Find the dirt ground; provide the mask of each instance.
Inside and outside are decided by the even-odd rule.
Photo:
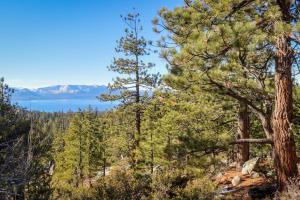
[[[225,188],[228,193],[224,194],[223,197],[225,199],[245,200],[256,199],[261,199],[259,198],[254,198],[250,197],[249,193],[249,189],[252,192],[261,193],[260,190],[262,188],[268,190],[268,187],[275,184],[273,179],[267,178],[260,172],[260,176],[258,177],[251,177],[251,175],[244,175],[239,171],[237,171],[235,167],[230,167],[228,168],[222,172],[222,175],[217,175],[219,176],[215,177],[215,182],[219,189],[221,190]],[[263,161],[260,161],[257,168],[261,169],[263,171],[268,171],[269,166],[267,162]],[[241,178],[241,182],[237,186],[233,186],[231,182],[232,180],[235,176],[240,176]],[[257,190],[258,187],[258,192]]]

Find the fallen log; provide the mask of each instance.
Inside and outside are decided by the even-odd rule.
[[[235,144],[252,143],[265,144],[273,144],[273,140],[271,139],[266,138],[262,139],[257,139],[250,138],[246,139],[239,139],[230,143],[230,144],[234,145]]]

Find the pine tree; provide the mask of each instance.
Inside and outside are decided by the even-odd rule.
[[[238,130],[238,139],[248,139],[250,135],[250,120],[248,108],[247,104],[241,102],[239,103],[238,114],[238,126],[237,124]],[[241,170],[244,163],[249,160],[249,143],[245,143],[243,144],[238,144],[239,146],[237,154],[237,170]]]
[[[229,96],[248,105],[249,109],[259,117],[266,133],[267,143],[275,143],[275,161],[280,189],[284,186],[288,178],[297,175],[295,146],[290,126],[292,118],[292,85],[291,70],[297,57],[293,42],[298,43],[298,14],[297,7],[300,1],[244,1],[238,2],[233,0],[227,1],[217,1],[209,0],[205,2],[186,0],[185,6],[177,8],[173,11],[163,9],[160,14],[163,19],[161,23],[156,19],[157,24],[170,32],[170,38],[177,46],[166,51],[164,55],[171,65],[173,72],[180,73],[185,70],[188,75],[200,71],[202,85],[218,92]],[[263,142],[261,141],[249,140],[246,142]],[[271,98],[275,89],[275,99]],[[272,106],[275,101],[274,113]],[[243,77],[246,72],[246,78]],[[272,84],[274,79],[274,88]]]
[[[261,118],[267,138],[271,139],[272,130],[270,130],[271,124],[269,108],[272,103],[267,89],[271,83],[269,80],[270,66],[270,53],[268,48],[263,48],[264,35],[258,36],[254,34],[249,37],[249,32],[255,32],[255,28],[250,20],[254,15],[250,12],[246,14],[242,13],[238,13],[234,18],[226,20],[226,12],[230,12],[231,2],[221,2],[209,1],[206,5],[212,9],[208,9],[201,2],[186,1],[186,7],[178,8],[173,12],[165,9],[161,10],[162,23],[157,20],[154,22],[170,32],[170,37],[177,46],[165,48],[169,41],[164,41],[160,44],[163,48],[162,56],[168,61],[171,67],[170,71],[173,76],[181,76],[193,80],[186,83],[182,89],[187,88],[196,83],[204,90],[222,95],[228,96],[236,100],[238,104],[247,104],[248,107]],[[229,9],[224,12],[219,9],[223,6]],[[243,129],[245,137],[250,130]],[[246,159],[248,153],[245,152],[244,159]],[[256,51],[255,46],[261,48]],[[261,104],[262,100],[267,103]],[[240,145],[246,147],[247,144]]]
[[[137,149],[138,151],[141,135],[141,127],[143,106],[147,98],[147,93],[144,91],[151,89],[156,82],[159,75],[153,75],[149,73],[149,70],[154,67],[154,63],[146,63],[142,60],[145,56],[149,55],[151,51],[148,46],[148,43],[145,38],[141,36],[142,26],[139,18],[139,14],[128,14],[127,16],[122,18],[127,26],[125,30],[125,36],[118,41],[118,45],[115,51],[124,57],[115,58],[112,65],[108,69],[118,73],[122,76],[116,78],[113,83],[109,85],[110,93],[111,94],[101,95],[100,99],[104,101],[121,101],[126,108],[130,106],[135,116],[135,131],[133,135],[133,143],[131,151],[131,156],[132,164],[135,165],[137,161]]]
[[[71,119],[69,128],[67,129],[62,138],[62,140],[58,137],[58,141],[54,141],[58,144],[57,145],[55,150],[56,152],[54,159],[55,159],[55,169],[52,180],[52,187],[56,191],[56,195],[60,198],[72,198],[73,192],[75,196],[76,189],[83,187],[84,177],[84,170],[86,167],[85,159],[86,157],[85,147],[85,143],[84,139],[86,138],[83,131],[82,127],[83,117],[83,113],[79,112]]]
[[[300,4],[300,1],[277,0],[276,5],[279,10],[279,16],[276,20],[276,25],[281,27],[279,28],[275,26],[275,31],[279,31],[276,35],[276,41],[275,45],[276,49],[275,54],[275,104],[273,116],[274,139],[275,153],[275,163],[277,170],[277,176],[280,190],[283,190],[289,178],[293,177],[298,175],[297,160],[295,144],[292,128],[293,108],[293,97],[292,90],[293,92],[292,70],[293,64],[297,63],[297,54],[293,42],[296,42],[296,47],[299,43],[297,35],[299,34],[293,30],[293,26],[299,26],[299,13],[298,8]]]
[[[1,195],[0,198],[6,199],[10,198],[14,195],[18,195],[20,198],[24,198],[24,193],[25,185],[29,182],[30,178],[30,158],[28,155],[29,151],[28,150],[28,139],[30,128],[30,122],[26,116],[24,110],[15,105],[11,104],[11,97],[13,90],[6,85],[2,77],[0,80],[0,170],[0,177],[5,177],[0,180]]]

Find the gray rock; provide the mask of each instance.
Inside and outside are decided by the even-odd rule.
[[[240,184],[241,180],[241,177],[239,176],[235,176],[232,180],[231,182],[233,186],[238,186],[236,185]]]
[[[218,179],[222,178],[223,174],[223,172],[222,174],[221,172],[217,174],[216,177]]]
[[[248,169],[246,168],[242,168],[242,173],[241,171],[242,175],[244,175],[248,174]]]
[[[260,177],[259,173],[258,173],[254,171],[252,171],[251,176],[251,178],[256,178]]]
[[[240,188],[229,189],[232,187],[226,186],[218,192],[221,196],[219,197],[226,197],[224,195],[231,193],[236,192],[242,189]]]
[[[52,176],[54,172],[54,169],[55,165],[54,164],[50,166],[49,172],[48,172],[50,176]]]
[[[245,162],[242,169],[242,173],[243,175],[247,174],[251,174],[251,173],[255,168],[259,159],[258,157],[251,159]]]
[[[236,167],[237,163],[235,162],[233,162],[229,164],[229,167]]]
[[[274,177],[275,175],[275,171],[274,170],[270,170],[272,171],[268,171],[266,174],[266,177]]]

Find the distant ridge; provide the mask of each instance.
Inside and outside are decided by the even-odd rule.
[[[101,94],[108,92],[108,88],[106,86],[102,85],[53,85],[55,86],[44,87],[36,89],[18,88],[14,88],[15,91],[12,97],[13,101],[28,100],[45,100],[66,99],[94,99]]]

